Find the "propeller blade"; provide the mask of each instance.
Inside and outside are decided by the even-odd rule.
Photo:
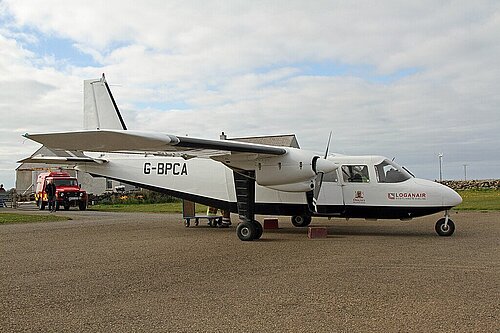
[[[309,210],[314,213],[317,213],[317,200],[319,196],[322,185],[324,174],[336,170],[338,167],[338,165],[332,162],[327,160],[332,134],[332,132],[330,132],[325,152],[324,158],[322,159],[318,158],[315,162],[315,169],[317,173],[315,180],[314,187],[312,191],[306,193],[306,197],[308,204]]]
[[[325,153],[324,159],[326,159],[328,155],[330,144],[331,139],[332,135],[332,131],[330,131],[327,145]]]

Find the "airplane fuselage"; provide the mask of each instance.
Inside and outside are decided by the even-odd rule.
[[[277,190],[256,184],[255,195],[255,213],[273,215],[302,215],[306,214],[335,217],[376,219],[380,218],[405,219],[426,215],[449,209],[461,202],[460,196],[450,188],[434,182],[407,176],[401,168],[381,156],[354,156],[332,155],[327,158],[339,164],[338,169],[325,175],[321,192],[318,199],[317,212],[313,214],[309,212],[304,192],[290,192]],[[77,168],[93,175],[117,180],[145,188],[169,194],[177,197],[236,212],[237,208],[233,171],[219,162],[204,158],[186,159],[170,156],[107,154],[101,158],[108,160],[102,164],[81,164]],[[390,179],[390,172],[396,172],[396,178]],[[384,172],[384,167],[387,171],[387,178]]]

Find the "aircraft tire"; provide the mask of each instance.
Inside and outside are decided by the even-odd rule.
[[[254,239],[260,239],[263,233],[263,229],[262,224],[257,221],[254,221],[254,226],[256,230],[256,233]]]
[[[246,222],[242,222],[237,226],[236,230],[238,238],[243,241],[251,241],[255,239],[256,232],[257,232],[255,227],[253,223]]]
[[[446,218],[442,218],[437,221],[437,222],[435,226],[435,229],[439,236],[447,237],[452,235],[454,233],[455,227],[454,222],[450,219],[448,219],[448,224],[446,228],[444,224]]]
[[[311,223],[312,217],[307,215],[294,215],[296,216],[292,216],[291,219],[292,224],[296,227],[306,227]]]

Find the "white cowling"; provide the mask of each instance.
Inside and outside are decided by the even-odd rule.
[[[310,184],[319,172],[326,173],[331,172],[338,168],[337,164],[327,159],[322,158],[312,152],[293,148],[287,148],[287,152],[285,155],[266,158],[257,160],[255,168],[256,172],[256,182],[260,185],[278,189],[283,191],[298,192],[305,192],[310,190],[315,186]]]

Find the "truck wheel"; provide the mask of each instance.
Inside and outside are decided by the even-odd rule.
[[[68,204],[64,204],[64,210],[67,211],[70,209],[70,205]]]
[[[87,207],[86,202],[79,202],[79,209],[82,211],[86,210]]]

